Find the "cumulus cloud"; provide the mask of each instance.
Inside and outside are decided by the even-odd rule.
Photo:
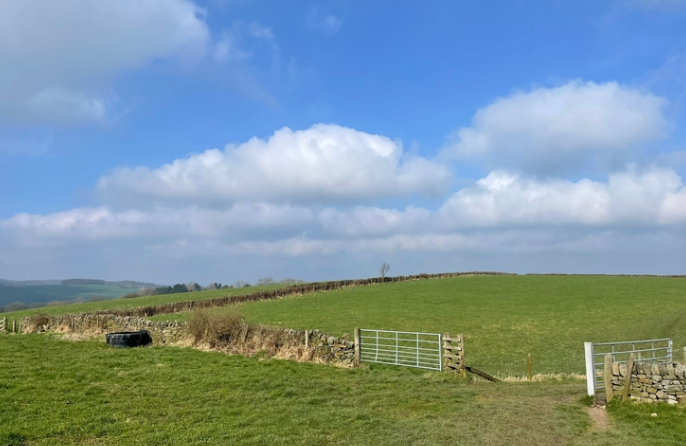
[[[656,96],[612,82],[601,84],[590,82],[573,81],[555,88],[536,88],[527,92],[518,92],[509,97],[499,99],[477,112],[470,127],[461,128],[453,135],[445,153],[463,159],[471,159],[492,168],[518,168],[526,172],[547,173],[625,162],[633,150],[664,135],[668,126],[662,112],[666,100]]]
[[[605,182],[588,180],[545,180],[519,173],[495,171],[451,196],[436,210],[410,206],[402,210],[379,206],[327,207],[305,204],[243,202],[211,208],[195,205],[121,209],[109,206],[76,209],[47,215],[22,214],[0,221],[0,263],[15,269],[22,265],[42,265],[47,257],[53,259],[44,271],[58,271],[63,258],[91,258],[90,252],[106,253],[108,261],[93,257],[93,262],[129,265],[131,251],[136,253],[138,264],[176,265],[177,271],[189,274],[188,262],[232,268],[252,274],[273,274],[273,270],[298,272],[305,262],[315,268],[348,259],[344,270],[355,277],[365,273],[359,268],[377,260],[406,259],[410,269],[437,270],[485,268],[520,271],[550,271],[560,267],[562,271],[675,272],[674,262],[682,262],[686,239],[686,185],[673,170],[656,168],[641,170],[633,168],[611,174]],[[130,271],[121,266],[116,271]],[[165,280],[178,280],[164,275]]]
[[[638,172],[632,169],[610,175],[607,184],[586,179],[575,182],[562,179],[540,180],[504,171],[492,172],[473,186],[459,191],[448,200],[440,210],[443,217],[457,226],[535,226],[558,225],[621,226],[663,225],[677,223],[686,223],[686,212],[679,209],[680,204],[686,204],[686,189],[680,177],[671,169],[652,168],[644,172]]]
[[[314,219],[312,211],[306,208],[285,205],[249,204],[238,204],[223,210],[206,209],[195,207],[179,208],[157,208],[150,210],[115,210],[105,206],[80,208],[46,215],[20,214],[5,220],[0,220],[0,229],[29,244],[48,244],[69,242],[75,240],[113,240],[118,239],[175,240],[186,237],[195,238],[212,238],[225,241],[248,238],[255,234],[262,238],[277,237],[285,231],[290,235],[295,227],[296,231]]]
[[[551,245],[552,240],[536,238],[540,231],[554,231],[559,240],[555,244],[586,237],[591,233],[610,231],[639,231],[679,227],[686,225],[686,186],[673,170],[653,168],[643,171],[632,169],[610,175],[606,183],[585,179],[574,182],[566,180],[542,180],[499,170],[454,194],[438,210],[410,207],[403,210],[358,206],[349,209],[325,208],[318,211],[313,207],[282,204],[236,204],[220,210],[197,207],[160,207],[149,210],[118,210],[107,207],[83,208],[43,216],[22,214],[0,222],[0,227],[13,238],[38,243],[62,242],[72,240],[142,239],[173,243],[180,239],[213,240],[232,253],[247,251],[286,255],[325,254],[368,250],[446,251],[452,246],[472,246],[486,235],[511,240],[507,234],[529,231],[528,239]]]
[[[450,180],[450,174],[446,167],[423,158],[404,154],[401,144],[388,138],[334,125],[319,124],[303,131],[293,131],[287,128],[277,131],[267,140],[254,138],[242,144],[227,146],[225,150],[213,149],[181,159],[156,169],[140,167],[120,169],[98,180],[97,191],[107,201],[131,205],[153,203],[179,204],[196,203],[210,204],[252,201],[311,203],[334,201],[347,202],[420,193],[433,194],[445,191]]]
[[[110,82],[120,74],[142,67],[156,60],[175,57],[186,60],[204,57],[209,39],[208,29],[203,19],[203,12],[191,0],[98,0],[55,0],[47,2],[36,0],[4,0],[0,4],[0,119],[14,122],[65,125],[106,121],[114,114],[112,94],[108,92]]]
[[[534,177],[506,171],[496,171],[455,193],[436,211],[413,207],[401,210],[359,206],[352,209],[340,210],[329,208],[319,212],[318,219],[322,229],[334,237],[362,238],[430,233],[435,235],[467,231],[499,230],[506,231],[515,228],[529,228],[536,231],[542,228],[580,228],[584,230],[610,230],[624,228],[647,228],[686,224],[686,185],[672,169],[652,168],[642,171],[632,169],[611,174],[606,183],[584,179],[575,182],[562,179],[541,180]]]

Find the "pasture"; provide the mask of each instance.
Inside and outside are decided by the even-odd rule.
[[[585,385],[577,381],[518,383],[491,383],[463,380],[455,375],[389,367],[337,368],[330,366],[251,357],[233,356],[178,347],[108,349],[102,340],[67,340],[60,335],[44,334],[16,335],[0,335],[0,445],[190,445],[194,444],[231,445],[527,445],[678,445],[686,438],[685,409],[664,405],[610,406],[607,431],[593,425],[582,400]]]
[[[534,373],[584,373],[583,341],[601,342],[672,337],[678,358],[683,361],[683,348],[686,344],[686,279],[673,278],[592,276],[465,276],[460,277],[382,284],[325,292],[268,301],[254,302],[213,309],[220,312],[239,312],[248,322],[299,329],[319,329],[334,335],[352,334],[354,327],[396,330],[465,334],[466,364],[500,376],[523,376],[526,371],[526,356],[532,354]],[[152,319],[186,319],[189,314],[159,315]]]

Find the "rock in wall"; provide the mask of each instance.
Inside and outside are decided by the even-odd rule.
[[[629,398],[635,401],[651,403],[658,402],[664,402],[670,404],[686,403],[686,366],[678,363],[668,364],[654,364],[646,362],[642,363],[635,363],[631,373],[631,380],[629,392]],[[624,389],[626,376],[628,372],[627,364],[612,363],[612,391],[614,396],[622,396]]]

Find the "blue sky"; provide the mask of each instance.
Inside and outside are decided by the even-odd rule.
[[[686,82],[686,0],[659,0],[402,2],[209,0],[105,0],[98,2],[83,0],[6,0],[0,7],[0,275],[8,279],[88,277],[166,282],[254,280],[266,276],[312,280],[373,276],[383,260],[391,263],[394,274],[481,269],[533,272],[683,273],[686,242],[686,131],[684,127]]]

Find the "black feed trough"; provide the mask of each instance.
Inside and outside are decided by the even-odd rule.
[[[148,345],[152,343],[152,338],[150,334],[147,330],[140,330],[142,331],[130,332],[121,332],[109,333],[105,335],[106,339],[106,343],[110,346],[119,348],[136,347]]]

